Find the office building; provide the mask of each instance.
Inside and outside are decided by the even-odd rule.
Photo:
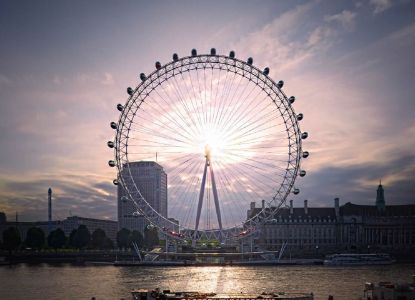
[[[138,162],[131,162],[125,166],[122,172],[125,172],[124,176],[130,176],[139,190],[141,194],[153,209],[166,218],[168,217],[167,196],[167,175],[162,166],[155,162],[151,161],[140,161]],[[127,195],[126,189],[120,184],[118,187],[118,215],[119,229],[124,228],[131,230],[137,230],[143,233],[144,232],[144,228],[148,223],[143,216],[139,213],[135,204]],[[131,191],[136,191],[136,189],[132,183],[126,188]]]

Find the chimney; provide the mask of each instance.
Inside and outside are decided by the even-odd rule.
[[[334,200],[335,208],[335,213],[337,219],[339,216],[339,198],[335,198]]]
[[[52,221],[52,191],[50,187],[48,190],[48,220],[49,222]]]
[[[255,202],[251,202],[250,205],[250,209],[253,210],[255,209]]]
[[[290,215],[294,214],[293,213],[293,200],[290,200]]]
[[[304,210],[305,214],[308,214],[308,200],[304,200]]]
[[[262,209],[266,208],[265,207],[265,200],[262,200]]]
[[[50,187],[48,190],[48,233],[50,233],[52,229],[51,227],[52,217],[52,190]]]

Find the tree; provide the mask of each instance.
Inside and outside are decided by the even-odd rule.
[[[130,246],[130,234],[131,234],[130,230],[126,229],[127,228],[122,228],[121,230],[117,232],[117,243],[118,247],[122,249],[129,248]]]
[[[146,227],[144,231],[144,245],[147,249],[151,249],[155,246],[159,244],[159,240],[157,228],[153,227]]]
[[[65,245],[66,241],[66,237],[65,234],[62,229],[58,228],[58,229],[51,231],[47,238],[49,247],[51,247],[55,249],[61,248]]]
[[[3,247],[11,253],[13,249],[14,251],[21,244],[21,240],[20,233],[17,229],[16,227],[10,227],[4,231],[3,232]]]
[[[36,227],[32,227],[27,231],[25,243],[27,247],[39,249],[45,245],[45,235],[44,231],[40,228]]]
[[[0,212],[0,225],[2,223],[6,223],[7,220],[6,215],[4,212]]]
[[[75,237],[77,233],[77,229],[73,229],[70,234],[69,237],[68,243],[70,247],[76,248],[75,239]]]
[[[107,249],[112,249],[114,248],[114,244],[112,240],[110,238],[106,237],[104,244],[104,247],[102,248]]]
[[[130,245],[133,242],[135,242],[139,248],[143,247],[144,241],[143,235],[138,231],[137,230],[133,230],[130,235]]]
[[[75,247],[81,249],[87,246],[89,243],[91,239],[91,235],[88,229],[85,225],[80,225],[77,230],[73,238],[73,242]]]
[[[92,247],[97,249],[101,249],[105,248],[106,240],[107,239],[106,234],[102,229],[98,228],[92,233],[92,237],[91,241]]]

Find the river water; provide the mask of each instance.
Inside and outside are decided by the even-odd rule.
[[[90,299],[94,296],[98,299],[131,299],[130,292],[133,288],[143,287],[152,288],[159,287],[163,289],[225,293],[236,292],[251,292],[260,293],[264,291],[307,292],[313,292],[316,300],[327,299],[329,295],[333,295],[335,300],[355,300],[362,295],[363,287],[366,281],[376,282],[381,281],[408,282],[412,280],[411,275],[415,273],[415,264],[399,264],[383,266],[345,267],[310,266],[279,266],[241,267],[237,266],[193,267],[125,267],[103,266],[76,266],[67,264],[55,265],[44,264],[34,265],[19,264],[12,266],[0,267],[0,299]]]

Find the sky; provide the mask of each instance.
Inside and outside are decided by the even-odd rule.
[[[334,197],[339,197],[341,203],[373,204],[380,178],[384,186],[387,204],[414,204],[415,140],[414,98],[415,58],[415,2],[407,0],[332,1],[56,1],[2,1],[0,8],[0,211],[4,211],[11,220],[18,211],[21,220],[47,220],[47,191],[50,186],[54,193],[54,218],[62,219],[70,215],[115,219],[117,214],[116,189],[111,182],[117,172],[107,165],[113,154],[106,146],[106,141],[114,138],[109,123],[119,118],[116,104],[127,101],[126,86],[137,86],[141,71],[147,74],[154,70],[154,61],[170,62],[173,52],[185,57],[195,47],[199,53],[207,53],[214,46],[221,55],[233,50],[239,59],[254,58],[254,65],[260,68],[270,67],[270,78],[285,81],[284,92],[296,96],[295,111],[305,113],[300,128],[310,134],[303,146],[311,155],[302,166],[307,172],[307,176],[296,181],[301,193],[293,198],[295,206],[302,206],[304,198],[309,200],[309,206],[332,206]]]

